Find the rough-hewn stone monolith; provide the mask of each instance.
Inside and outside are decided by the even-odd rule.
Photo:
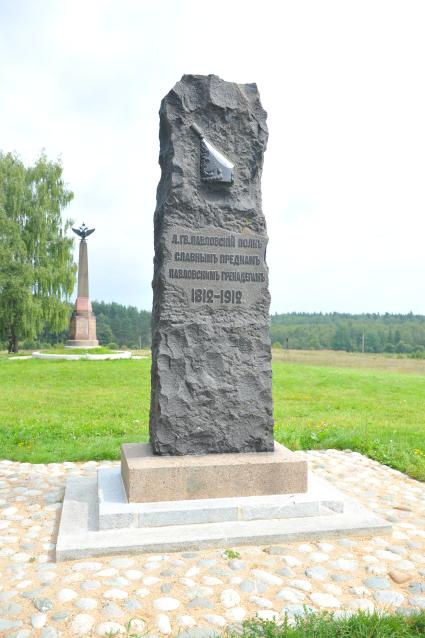
[[[155,454],[170,455],[245,452],[268,452],[273,450],[273,412],[271,386],[271,356],[269,334],[269,295],[266,259],[267,233],[261,202],[261,175],[268,134],[265,115],[256,85],[225,82],[216,76],[185,75],[162,101],[160,112],[160,162],[162,173],[157,192],[157,203],[154,220],[155,250],[153,287],[152,348],[152,386],[150,424],[150,441]]]

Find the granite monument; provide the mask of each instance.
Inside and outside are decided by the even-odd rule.
[[[69,348],[93,348],[99,346],[96,334],[96,319],[94,315],[89,297],[88,254],[86,238],[93,233],[95,229],[89,229],[84,223],[77,229],[73,227],[72,231],[80,237],[79,252],[78,277],[78,282],[77,297],[72,315],[70,321],[70,337],[65,345]]]
[[[271,356],[269,334],[269,309],[268,270],[266,261],[267,233],[261,202],[261,176],[268,135],[266,117],[256,85],[226,82],[215,76],[185,75],[163,99],[160,110],[160,162],[162,173],[158,189],[154,225],[155,253],[153,287],[152,386],[150,422],[150,440],[155,454],[174,455],[273,451],[273,408],[271,386]]]

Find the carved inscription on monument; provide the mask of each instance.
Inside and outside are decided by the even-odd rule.
[[[166,282],[184,289],[188,303],[193,308],[209,305],[215,307],[236,307],[252,305],[261,300],[261,289],[268,284],[268,272],[265,259],[267,242],[266,236],[246,231],[232,232],[212,226],[194,230],[172,225],[168,230],[165,239],[168,256],[165,270]]]

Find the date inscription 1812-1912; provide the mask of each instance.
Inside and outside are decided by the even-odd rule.
[[[261,298],[261,287],[267,284],[267,268],[265,260],[267,241],[267,237],[249,232],[235,233],[216,227],[205,227],[201,229],[190,230],[172,225],[167,231],[166,238],[167,259],[165,277],[168,282],[185,290],[189,305],[195,307],[206,305],[232,307],[230,306],[251,305]]]

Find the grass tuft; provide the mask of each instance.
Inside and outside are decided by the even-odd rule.
[[[314,614],[308,613],[304,616],[296,616],[294,620],[287,618],[281,623],[269,621],[248,621],[244,623],[243,628],[242,638],[419,638],[425,636],[425,612],[419,612],[410,616],[404,616],[400,614],[384,615],[380,613],[367,614],[363,612],[359,612],[350,616],[338,618],[331,613]]]

